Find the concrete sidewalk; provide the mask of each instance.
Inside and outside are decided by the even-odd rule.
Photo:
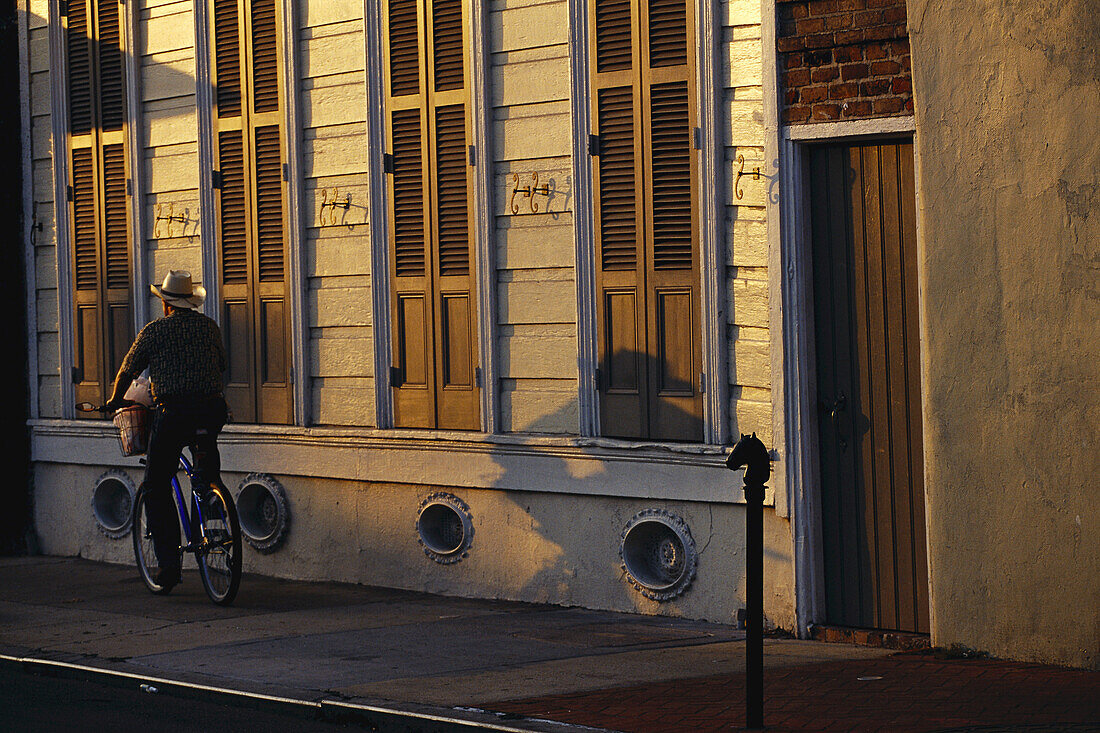
[[[428,731],[461,721],[508,730],[566,731],[581,726],[630,731],[685,731],[729,729],[743,724],[743,634],[731,627],[700,622],[497,601],[457,599],[403,591],[330,583],[304,583],[246,575],[236,605],[223,609],[209,603],[193,570],[167,598],[148,594],[133,568],[66,558],[0,558],[0,654],[24,660],[51,660],[68,666],[70,675],[108,671],[124,680],[158,679],[302,701],[315,707],[341,705],[420,717]],[[776,639],[766,641],[766,721],[805,731],[843,720],[854,731],[871,722],[898,730],[937,729],[906,725],[905,714],[927,718],[909,698],[921,699],[931,670],[913,664],[933,659],[850,645]],[[1052,682],[1079,700],[1068,708],[1045,698],[1046,717],[1021,710],[1017,722],[1079,725],[1100,721],[1098,673],[1027,666],[1012,682]],[[937,662],[935,685],[950,691],[958,680],[973,689],[974,666],[1002,662]],[[855,680],[863,675],[889,679],[887,696],[845,698],[842,691],[871,689]],[[984,722],[983,713],[967,713],[965,694],[954,694],[960,712],[946,724]],[[988,714],[996,713],[997,700],[980,701]],[[25,668],[43,670],[41,663],[24,662]],[[785,693],[785,715],[776,706]]]

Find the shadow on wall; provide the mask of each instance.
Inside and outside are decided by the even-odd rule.
[[[26,273],[25,247],[1,247],[0,266],[6,274],[5,287],[0,293],[0,306],[8,315],[6,330],[9,342],[23,346],[4,360],[3,381],[6,386],[4,417],[0,427],[5,437],[6,476],[0,498],[6,508],[0,515],[0,554],[21,554],[34,551],[36,546],[31,529],[30,443],[27,422],[29,416],[26,300]],[[16,4],[14,0],[3,0],[0,4],[0,144],[0,169],[7,172],[0,180],[0,218],[8,222],[9,232],[24,231],[25,223],[22,216],[23,185],[21,143],[21,103],[19,91],[19,48]]]
[[[522,600],[735,623],[738,609],[744,607],[744,510],[742,500],[742,472],[727,472],[729,491],[716,502],[669,500],[662,481],[675,481],[682,472],[676,464],[652,462],[652,481],[641,480],[629,497],[618,495],[626,478],[610,474],[617,471],[637,473],[639,463],[598,460],[607,451],[593,445],[582,450],[592,458],[589,471],[584,461],[563,457],[554,450],[528,446],[525,460],[512,460],[505,448],[494,451],[494,462],[499,471],[489,484],[500,491],[459,492],[471,505],[476,535],[468,560],[444,570],[436,591],[446,593],[470,593],[463,579],[477,577],[484,591]],[[691,534],[681,551],[671,544],[652,543],[653,563],[663,569],[685,563],[697,563],[694,580],[681,593],[667,600],[652,600],[633,586],[620,556],[624,530],[641,511],[658,510],[674,525],[681,518]],[[790,535],[785,522],[768,511],[766,562],[770,564],[766,604],[779,610],[791,604],[788,584],[781,579],[790,574]],[[670,418],[694,426],[699,416],[681,411]],[[539,485],[539,476],[553,476],[555,491],[547,491]],[[550,423],[571,417],[570,408],[546,417]],[[531,453],[541,456],[537,470],[531,468]],[[788,611],[777,610],[777,617],[787,626]]]

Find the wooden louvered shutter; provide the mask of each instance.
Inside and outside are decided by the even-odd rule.
[[[389,200],[393,326],[393,368],[391,377],[395,426],[477,430],[479,426],[479,391],[476,381],[476,317],[473,299],[468,162],[468,88],[464,61],[466,5],[462,0],[390,0],[386,12],[387,145],[389,150]]]
[[[222,303],[222,328],[228,359],[226,398],[238,422],[289,423],[292,417],[292,403],[285,267],[285,200],[280,100],[279,33],[275,0],[213,0],[216,147],[219,191],[220,270]]]
[[[599,332],[601,434],[636,439],[697,441],[702,439],[702,397],[700,392],[698,226],[696,218],[697,159],[692,148],[694,76],[691,4],[683,0],[593,0],[591,8],[593,116],[598,142],[593,165],[596,224],[597,313]]]
[[[75,394],[77,401],[105,402],[110,385],[132,340],[131,271],[128,178],[125,129],[126,120],[124,75],[119,3],[115,0],[66,0],[65,8],[71,163],[70,174],[74,303],[74,370]]]

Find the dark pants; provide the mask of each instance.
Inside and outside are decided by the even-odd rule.
[[[141,488],[146,494],[146,510],[158,564],[163,567],[180,565],[180,523],[170,479],[177,473],[182,448],[190,446],[195,470],[194,488],[220,482],[220,458],[217,446],[217,437],[227,418],[226,403],[220,395],[166,399],[157,403],[150,431],[144,480]]]

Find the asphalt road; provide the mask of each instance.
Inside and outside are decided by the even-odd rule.
[[[142,690],[136,680],[117,684],[85,680],[60,678],[26,673],[11,665],[0,665],[0,730],[29,732],[90,731],[105,733],[116,731],[162,731],[170,733],[205,733],[209,731],[262,731],[276,733],[332,733],[336,731],[358,731],[371,729],[350,723],[334,723],[316,719],[306,711],[301,714],[225,704],[209,699],[187,698],[164,691],[153,693]]]

